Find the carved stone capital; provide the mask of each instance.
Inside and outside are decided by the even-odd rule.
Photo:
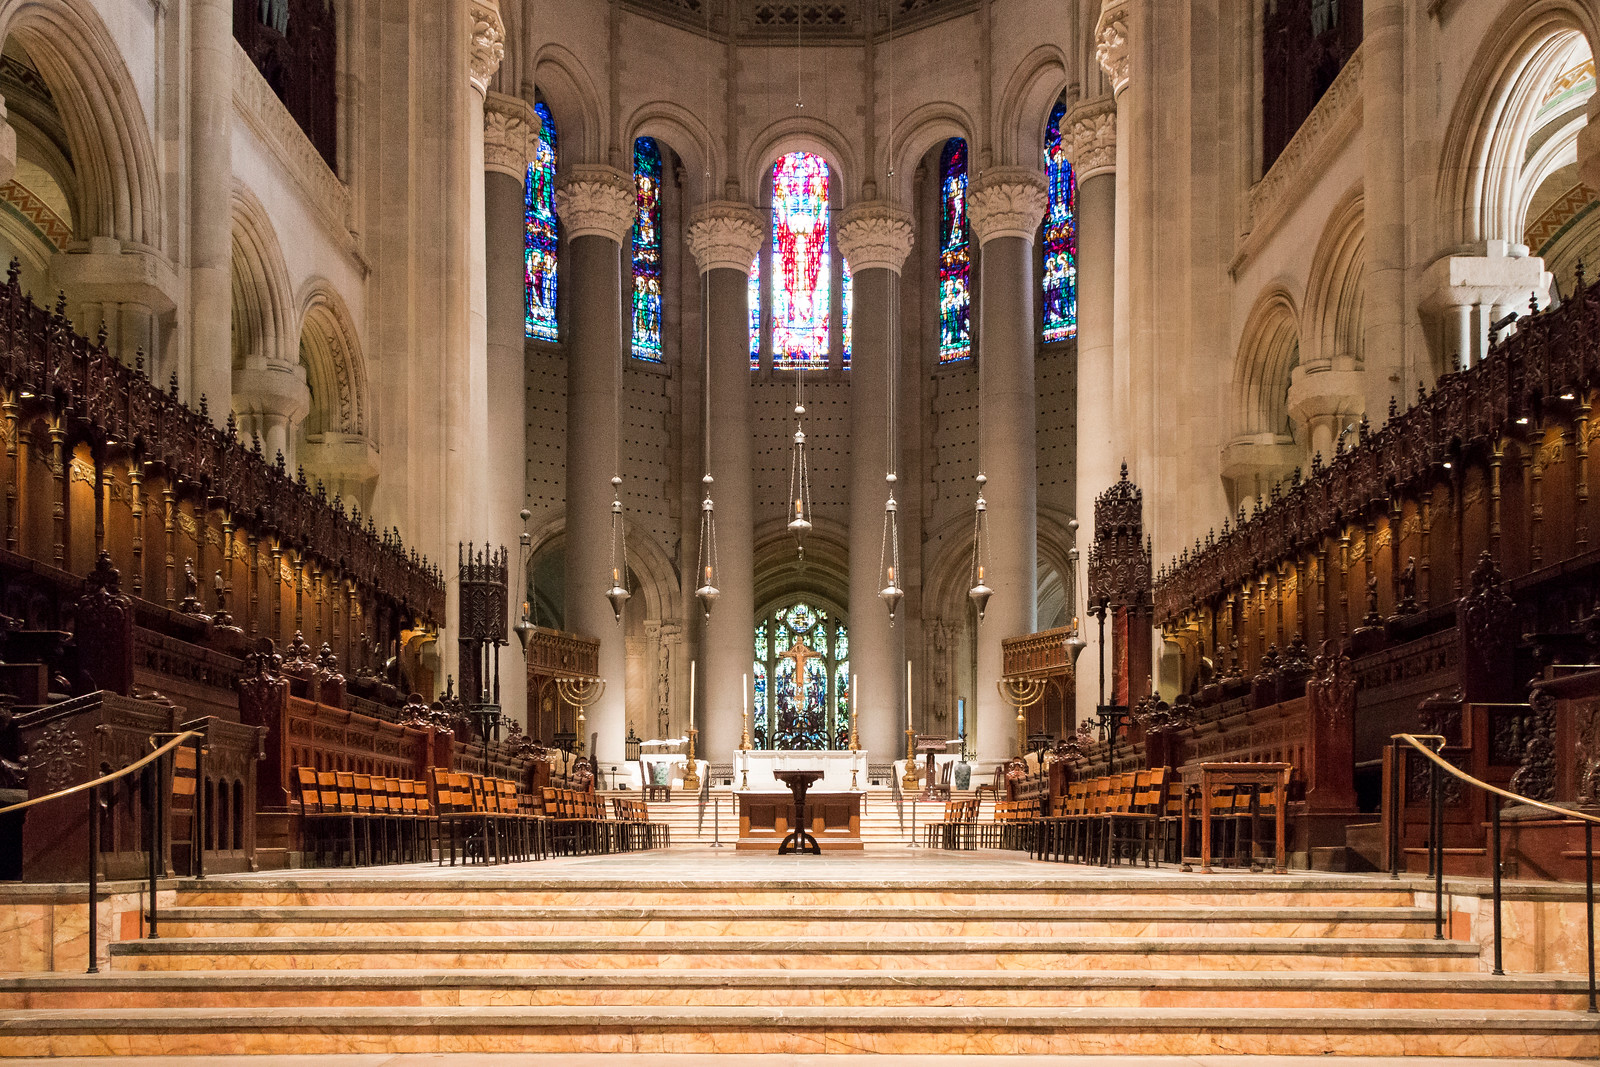
[[[839,247],[854,273],[871,269],[884,269],[899,274],[913,244],[913,227],[910,213],[886,201],[878,200],[861,203],[847,210],[843,215],[839,229]]]
[[[571,239],[591,235],[603,236],[621,245],[630,238],[636,212],[636,189],[633,177],[617,168],[602,164],[584,164],[573,167],[556,191],[556,212]]]
[[[525,180],[527,168],[536,154],[541,121],[531,105],[519,98],[489,91],[486,95],[484,114],[484,161],[486,170],[507,174],[520,180]]]
[[[687,242],[702,274],[717,269],[732,269],[748,275],[750,267],[761,247],[764,237],[759,214],[749,205],[733,201],[712,201],[702,205],[692,213],[687,233]]]
[[[980,245],[999,237],[1019,237],[1029,241],[1034,240],[1047,208],[1047,184],[1043,175],[1031,167],[990,167],[980,173],[969,189],[968,198],[969,223]]]
[[[1062,144],[1067,160],[1072,164],[1078,183],[1101,173],[1114,172],[1116,164],[1116,108],[1114,100],[1102,98],[1077,107],[1065,117],[1062,123]]]
[[[1129,83],[1128,8],[1126,0],[1104,0],[1096,29],[1096,57],[1112,84],[1114,94],[1119,96]]]
[[[486,94],[490,83],[504,58],[504,28],[498,9],[498,0],[472,0],[468,12],[470,43],[469,76],[472,86],[481,94]]]

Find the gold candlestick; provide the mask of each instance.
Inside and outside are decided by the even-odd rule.
[[[854,716],[852,714],[849,743],[852,754],[852,778],[850,787],[852,791],[858,790],[858,770],[855,759],[859,751],[859,743]]]
[[[906,768],[902,777],[902,789],[907,792],[917,790],[920,781],[917,771],[914,748],[914,731],[909,726],[905,732],[907,740],[906,757]]]
[[[695,751],[695,744],[698,731],[691,727],[688,732],[688,746],[687,765],[682,781],[683,790],[693,793],[698,793],[701,783],[698,775]]]

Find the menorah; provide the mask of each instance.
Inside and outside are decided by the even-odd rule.
[[[1016,723],[1017,731],[1017,755],[1022,756],[1027,753],[1025,709],[1043,700],[1046,684],[1043,679],[1003,677],[997,680],[997,687],[1002,698],[1007,704],[1017,709]]]
[[[603,695],[606,680],[598,678],[563,678],[557,680],[557,691],[560,697],[578,710],[575,726],[574,750],[581,754],[584,750],[586,731],[586,719],[584,709],[595,704]]]

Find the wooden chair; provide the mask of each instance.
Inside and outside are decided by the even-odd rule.
[[[1108,824],[1108,861],[1120,862],[1125,851],[1131,861],[1138,856],[1148,868],[1154,845],[1160,810],[1156,794],[1151,791],[1152,771],[1145,770],[1123,776],[1118,806],[1110,813]]]

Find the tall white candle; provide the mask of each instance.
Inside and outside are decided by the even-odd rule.
[[[907,730],[912,729],[913,725],[912,718],[912,664],[908,658],[906,665],[906,697],[907,703],[906,712]]]
[[[742,689],[743,709],[743,715],[748,719],[749,709],[749,675],[746,673],[742,675],[743,681]]]
[[[689,727],[691,731],[694,727],[696,695],[696,662],[691,659],[691,685],[689,709]]]

